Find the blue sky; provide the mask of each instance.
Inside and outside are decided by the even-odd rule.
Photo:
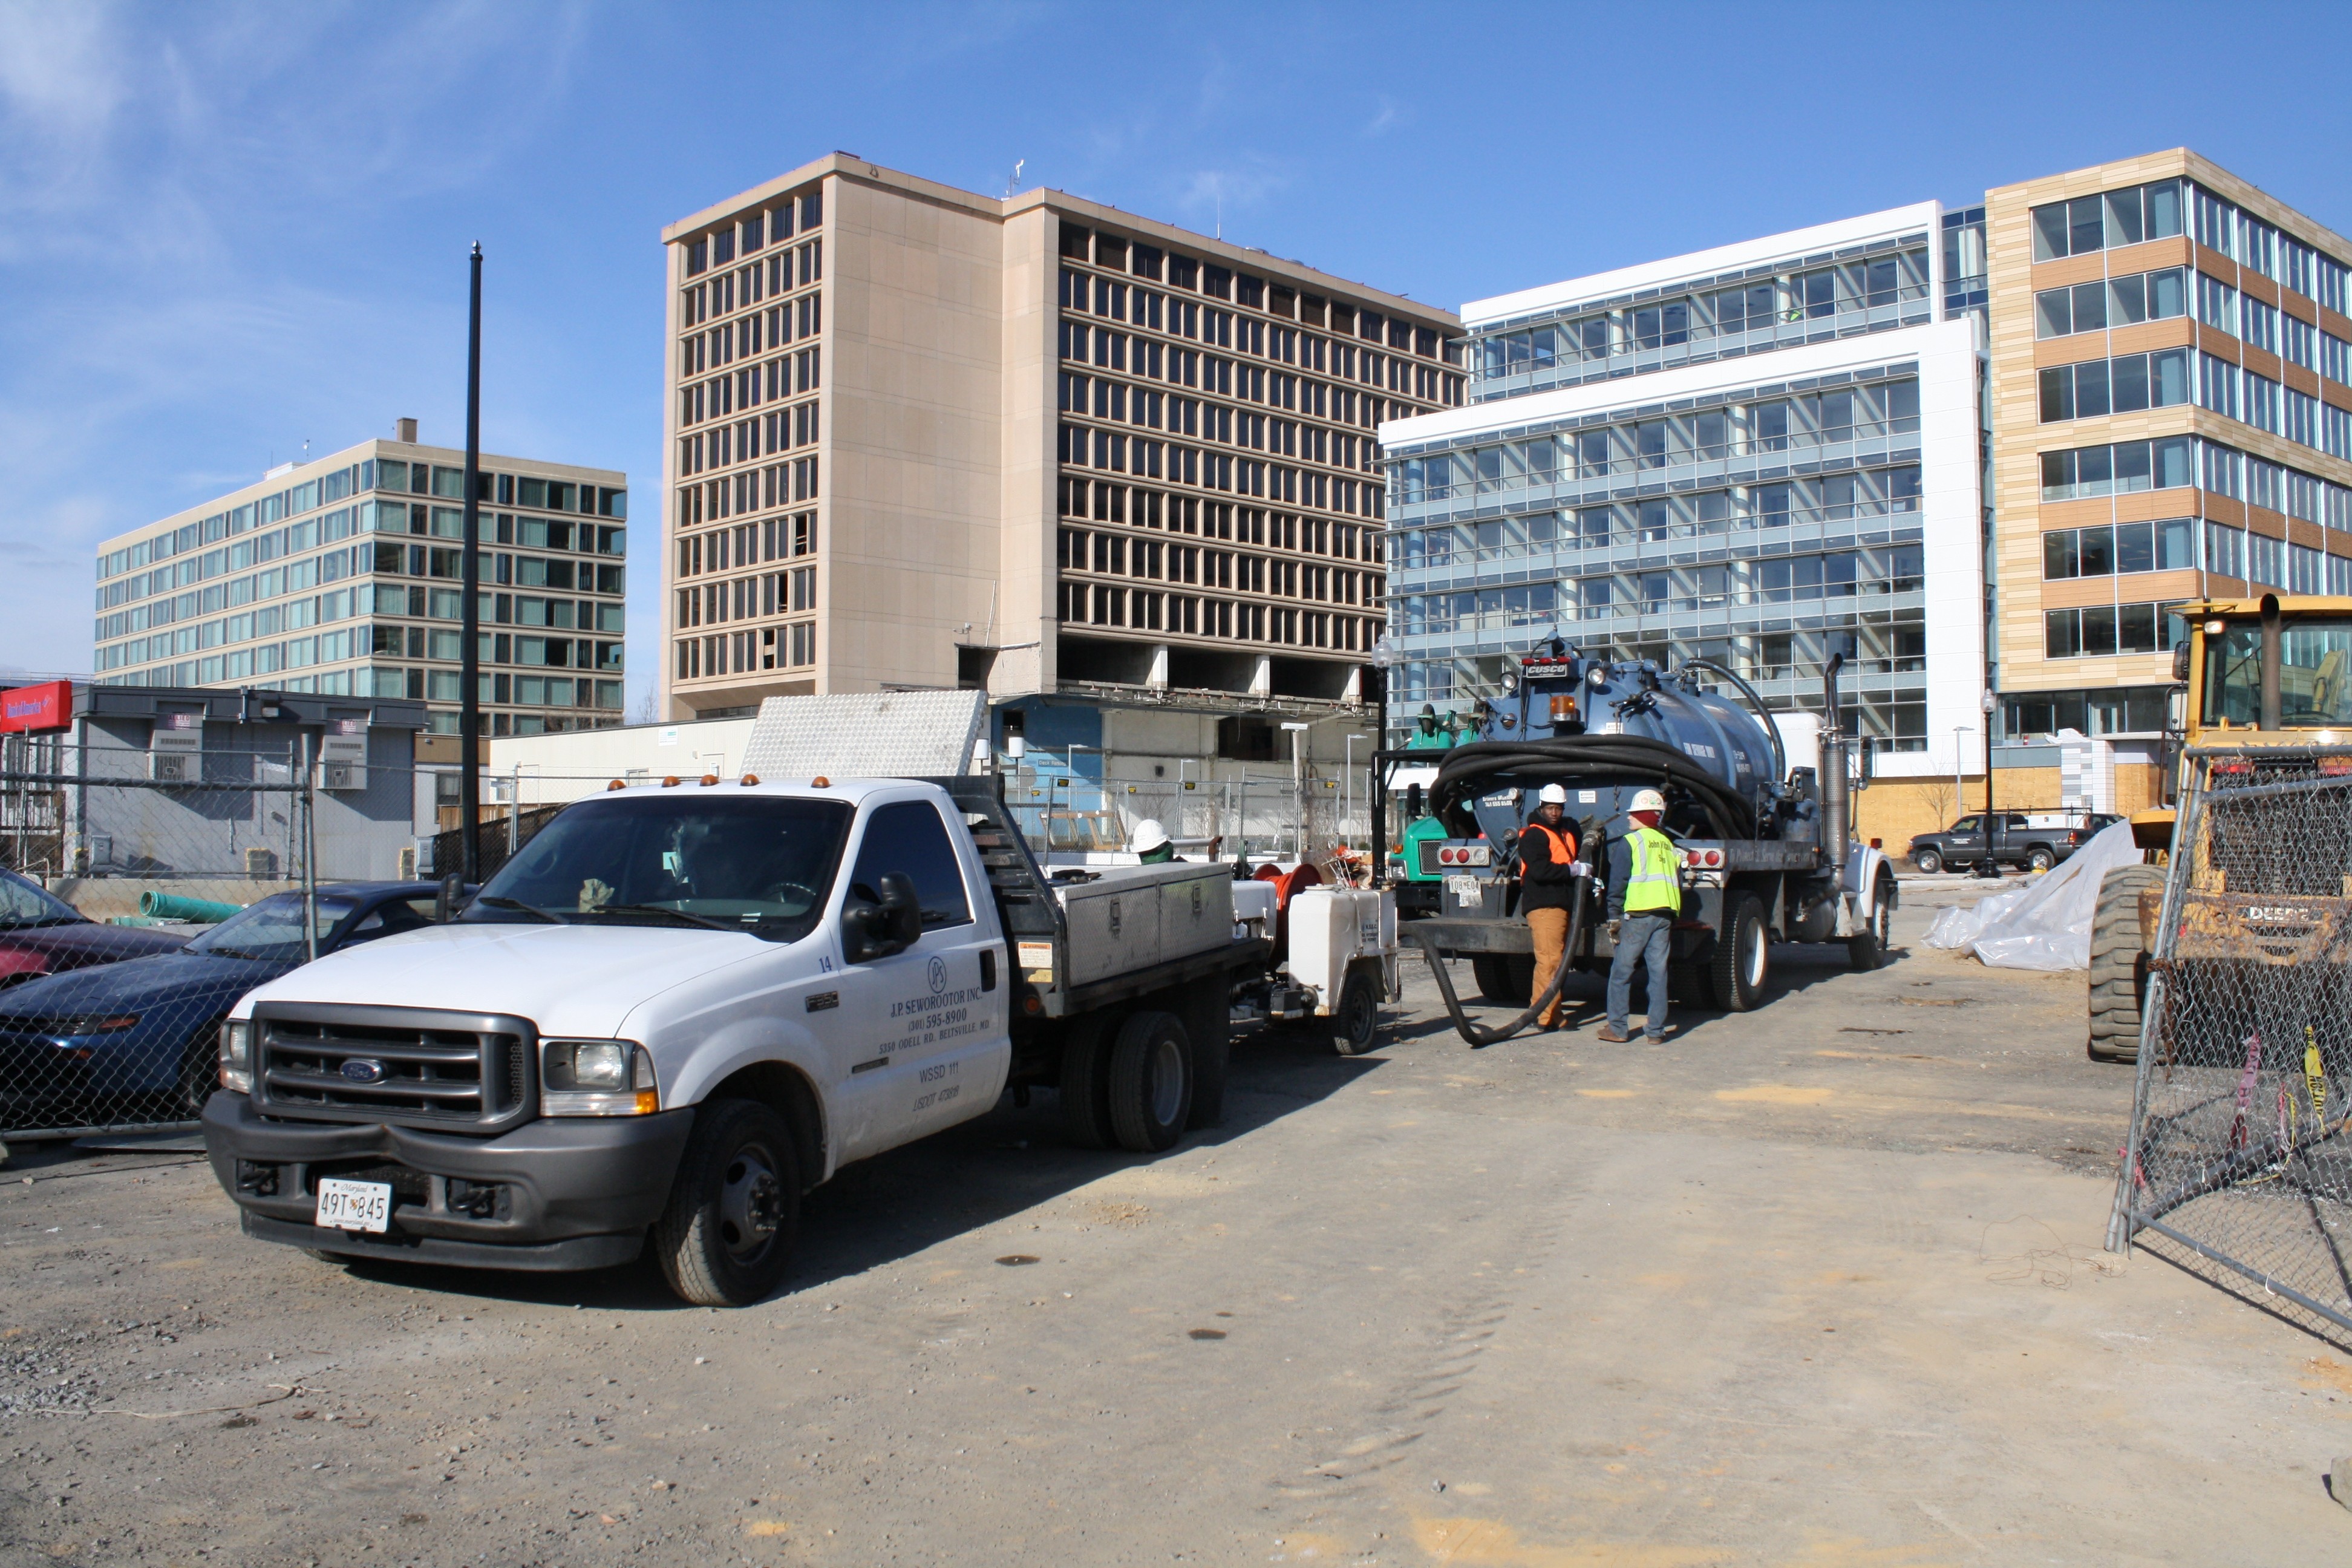
[[[649,681],[656,623],[663,224],[835,148],[963,187],[1002,193],[1018,159],[1023,178],[1228,237],[1442,305],[1929,196],[1967,203],[1991,185],[2184,142],[2340,231],[2352,231],[2351,6],[1539,6],[873,4],[840,6],[469,3],[182,6],[0,0],[0,670],[87,670],[95,542],[257,478],[272,461],[351,444],[413,413],[428,441],[462,443],[465,252],[478,238],[488,258],[484,447],[628,470],[634,489],[631,709]]]

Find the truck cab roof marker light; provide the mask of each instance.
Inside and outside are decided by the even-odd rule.
[[[761,781],[756,773],[745,773],[740,782],[741,786],[745,787],[757,786]]]
[[[719,781],[716,774],[707,773],[700,777],[699,783],[702,787],[709,787],[717,785]]]
[[[831,787],[829,778],[823,775],[818,775],[812,780],[812,787],[821,789]]]
[[[662,788],[677,787],[679,784],[681,779],[675,775],[665,776],[662,782]]]
[[[621,790],[627,787],[625,782],[619,779],[614,779],[608,782],[606,788],[607,792]]]

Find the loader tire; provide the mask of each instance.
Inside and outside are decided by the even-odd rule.
[[[2143,890],[2163,887],[2164,871],[2147,865],[2127,865],[2110,868],[2102,879],[2092,927],[2088,983],[2088,1055],[2093,1060],[2129,1063],[2137,1061],[2147,989],[2147,937],[2140,923],[2139,897]]]

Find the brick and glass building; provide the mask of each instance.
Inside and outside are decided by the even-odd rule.
[[[955,686],[1103,700],[1341,703],[1356,693],[1384,616],[1380,424],[1462,404],[1467,385],[1453,314],[1274,257],[1053,191],[988,198],[834,153],[666,228],[669,283],[665,558],[669,574],[661,675],[670,718],[726,715],[775,694]]]
[[[370,440],[321,458],[281,467],[257,482],[103,542],[98,552],[94,669],[101,685],[256,688],[301,693],[424,700],[433,732],[456,733],[460,697],[463,451],[418,444],[415,420],[401,419],[395,440]],[[479,460],[479,697],[488,734],[523,734],[618,723],[623,705],[627,480],[623,473],[485,454]]]
[[[2161,726],[2180,601],[2275,593],[2352,595],[2352,241],[2184,148],[2001,187],[1989,193],[1997,683],[2010,735],[2073,728],[2088,735],[2154,739]]]

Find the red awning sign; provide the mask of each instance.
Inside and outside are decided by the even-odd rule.
[[[73,693],[70,681],[55,681],[0,691],[0,733],[33,733],[65,731],[72,728]]]

